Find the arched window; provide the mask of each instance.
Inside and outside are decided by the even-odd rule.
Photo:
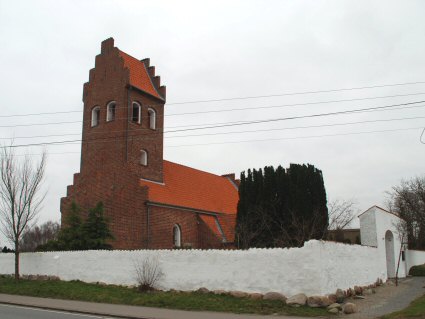
[[[108,103],[107,108],[107,116],[106,120],[107,122],[112,121],[115,119],[116,106],[116,102],[115,101],[111,101],[113,102]]]
[[[141,150],[140,164],[144,166],[147,166],[148,162],[148,155],[146,151],[145,150]]]
[[[149,108],[148,110],[149,120],[149,128],[155,130],[156,128],[156,113],[154,109]]]
[[[141,106],[137,102],[133,102],[132,105],[132,122],[140,124],[141,122]]]
[[[173,243],[174,247],[181,247],[181,230],[180,226],[176,224],[173,228]]]
[[[91,114],[91,126],[94,127],[98,125],[99,125],[100,113],[100,108],[101,107],[97,106],[93,108]]]

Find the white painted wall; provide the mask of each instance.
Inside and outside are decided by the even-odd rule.
[[[394,240],[389,244],[393,247],[394,257],[392,261],[394,269],[396,269],[399,257],[401,243],[399,237],[396,226],[400,219],[398,216],[394,215],[379,207],[373,206],[359,216],[361,233],[361,241],[362,245],[370,245],[372,242],[377,248],[377,254],[376,258],[378,258],[380,265],[379,267],[387,269],[387,260],[385,235],[388,230],[392,232]],[[407,273],[406,270],[406,262],[400,260],[400,263],[398,277],[405,277]]]
[[[88,282],[99,281],[114,284],[135,284],[134,263],[148,256],[157,257],[166,276],[160,286],[164,289],[194,290],[201,287],[210,289],[239,290],[249,292],[260,292],[277,291],[289,296],[299,293],[310,295],[333,293],[338,288],[347,289],[356,285],[367,285],[375,282],[377,278],[385,279],[386,267],[377,258],[377,248],[311,240],[302,248],[280,249],[252,249],[244,251],[228,250],[173,250],[105,251],[54,252],[44,253],[21,253],[21,274],[32,274],[55,275],[64,280],[77,279]],[[13,254],[0,254],[0,273],[13,273]]]
[[[406,268],[408,274],[408,272],[412,266],[417,265],[425,264],[425,251],[413,250],[408,250],[406,253],[406,258],[407,264]]]
[[[112,284],[131,285],[136,284],[134,264],[146,258],[157,258],[166,276],[160,286],[164,289],[195,290],[203,286],[209,289],[238,290],[249,292],[260,292],[277,291],[289,296],[299,293],[310,295],[322,295],[335,292],[336,288],[347,289],[357,285],[361,286],[373,283],[379,278],[387,280],[387,264],[386,243],[395,252],[392,264],[395,268],[398,261],[400,242],[396,227],[400,218],[378,207],[374,206],[359,216],[362,240],[363,246],[313,240],[305,243],[304,248],[276,249],[252,249],[243,251],[233,250],[156,250],[123,251],[95,251],[28,253],[21,254],[21,274],[57,275],[64,280],[73,280],[77,279],[88,282],[103,282]],[[425,251],[406,251],[406,262],[400,262],[399,277],[404,277],[411,266],[425,263]],[[0,273],[11,275],[14,271],[14,254],[0,254]],[[392,243],[385,242],[385,235],[388,230],[393,233]]]
[[[376,223],[376,219],[375,217],[376,215],[373,210],[370,209],[365,212],[359,216],[360,226],[360,230],[361,244],[363,245],[377,247],[377,242]]]

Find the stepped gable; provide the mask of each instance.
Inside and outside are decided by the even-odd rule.
[[[165,86],[160,86],[160,77],[155,75],[155,67],[150,65],[150,60],[146,59],[139,61],[139,60],[120,50],[119,49],[119,54],[122,59],[124,63],[124,67],[129,70],[130,84],[132,86],[161,100],[165,102]]]

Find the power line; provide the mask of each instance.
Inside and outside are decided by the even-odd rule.
[[[335,112],[322,113],[299,116],[287,117],[274,119],[270,119],[250,121],[232,123],[232,122],[224,124],[192,128],[181,129],[177,130],[167,131],[164,133],[170,133],[177,132],[198,130],[236,126],[264,123],[282,121],[299,119],[306,118],[314,118],[328,116],[340,115],[367,112],[380,111],[397,106],[405,106],[425,102],[425,101],[418,101],[412,102],[399,104],[365,108],[348,110]],[[79,142],[84,142],[80,139],[78,140],[70,140],[38,143],[15,145],[9,146],[14,148],[19,147],[35,146],[48,145],[69,144],[73,144]],[[99,140],[112,139],[117,139],[117,137],[111,137],[107,138],[90,139],[89,141],[83,141],[86,142],[95,142]],[[160,134],[163,132],[159,131],[151,134]],[[146,138],[145,135],[141,137]]]
[[[62,122],[58,122],[40,123],[30,123],[26,124],[8,125],[1,125],[0,128],[6,128],[23,127],[38,126],[55,125],[70,124],[81,123],[81,121],[64,121]]]
[[[176,113],[165,115],[166,116],[175,116],[190,115],[199,114],[218,113],[239,111],[248,110],[259,110],[264,109],[279,108],[295,106],[299,106],[316,105],[323,104],[338,103],[358,101],[380,99],[398,97],[414,96],[421,95],[425,94],[425,93],[419,93],[403,94],[371,97],[357,98],[347,99],[333,100],[313,102],[287,104],[266,106],[258,106],[239,108],[221,109],[217,110],[201,111],[180,113]]]
[[[72,124],[81,123],[81,121],[62,121],[60,122],[35,123],[18,124],[10,125],[1,125],[0,128],[10,128],[21,127],[42,126],[53,125]],[[337,101],[327,101],[323,102],[302,103],[296,104],[290,104],[278,106],[271,106],[272,107],[282,107],[286,106],[305,105],[313,104],[328,103],[339,102]],[[383,107],[381,108],[387,108],[399,106],[403,106],[425,102],[425,100],[420,100],[422,101],[417,101],[413,102],[397,104],[392,105]],[[195,125],[191,125],[175,126],[169,128],[183,127],[198,126],[207,125],[209,124],[199,124]],[[125,117],[123,118],[117,118],[114,120],[126,120],[129,118]],[[240,121],[238,122],[231,122],[234,123],[242,123],[245,121]],[[370,99],[378,98],[382,98],[380,97],[373,97]],[[87,122],[91,122],[91,119],[85,121]],[[262,108],[261,106],[255,108],[259,109]],[[263,108],[269,108],[270,106],[267,106]],[[416,93],[419,94],[425,94],[425,93]],[[224,123],[218,123],[221,124],[226,124]],[[367,97],[363,99],[368,99]],[[350,101],[349,99],[345,101]],[[84,125],[84,120],[83,123]]]
[[[214,125],[201,127],[181,129],[179,130],[167,131],[168,133],[172,132],[187,131],[209,129],[214,128],[218,128],[232,126],[236,126],[252,124],[256,124],[274,122],[299,119],[308,118],[313,118],[327,116],[339,115],[356,113],[367,112],[378,110],[388,109],[393,107],[400,106],[404,106],[421,103],[424,103],[425,101],[416,101],[418,102],[413,102],[397,104],[377,107],[373,107],[357,109],[341,111],[315,114],[298,116],[287,117],[270,119],[249,121],[236,122],[225,124]]]
[[[7,140],[24,139],[42,138],[44,137],[59,137],[70,136],[81,135],[81,131],[80,133],[58,134],[42,135],[21,136],[7,137],[0,137],[0,140]]]
[[[208,143],[190,144],[172,145],[166,146],[171,148],[178,147],[184,147],[201,146],[212,145],[235,144],[243,143],[262,142],[270,141],[285,140],[294,140],[298,139],[319,138],[325,137],[344,136],[352,135],[369,134],[375,133],[392,132],[400,131],[415,130],[421,129],[424,127],[420,127],[406,128],[399,129],[379,130],[372,131],[356,132],[347,133],[327,134],[321,135],[301,136],[297,137],[275,138],[265,139],[249,140],[235,141]]]
[[[72,111],[66,111],[48,112],[34,113],[18,114],[0,115],[0,118],[5,118],[18,117],[35,116],[48,115],[63,114],[76,113],[80,113],[83,111],[81,110],[76,110]]]
[[[308,91],[295,92],[265,95],[251,96],[238,97],[215,99],[202,100],[188,101],[177,102],[171,103],[166,104],[170,105],[189,104],[198,103],[217,102],[235,100],[243,100],[250,99],[265,98],[287,96],[302,95],[309,94],[326,93],[346,91],[366,89],[382,88],[387,87],[401,86],[417,84],[424,84],[425,81],[419,81],[415,82],[410,82],[391,84],[379,85],[358,87],[331,89],[324,90]]]
[[[256,139],[235,141],[217,142],[207,143],[187,144],[173,145],[169,145],[170,148],[181,147],[207,146],[216,145],[233,144],[250,143],[263,142],[285,140],[289,140],[308,139],[315,138],[334,137],[341,136],[358,135],[362,135],[380,133],[394,132],[401,131],[408,131],[422,129],[423,125],[419,127],[416,127],[395,129],[379,130],[367,131],[344,133],[327,134],[319,135],[300,136],[292,137],[276,138],[260,139]],[[64,154],[79,154],[80,152],[59,152],[55,153],[46,153],[55,155]],[[42,154],[23,154],[18,156],[32,155],[36,156]],[[12,145],[7,147],[13,147]]]
[[[352,122],[339,123],[329,124],[315,125],[301,126],[280,128],[264,129],[251,130],[239,131],[232,131],[209,133],[199,134],[181,135],[165,137],[165,139],[175,138],[190,137],[210,136],[223,135],[235,134],[248,133],[267,132],[272,131],[279,131],[299,129],[316,128],[329,127],[350,125],[371,123],[386,122],[396,121],[409,120],[424,119],[425,117],[410,117],[406,118],[384,119],[373,120],[369,120]]]
[[[168,105],[175,105],[190,104],[199,103],[216,102],[238,100],[254,99],[275,97],[290,96],[311,94],[326,93],[357,90],[389,87],[402,86],[421,84],[425,84],[425,81],[419,81],[415,82],[409,82],[390,84],[357,87],[345,88],[334,89],[320,90],[310,91],[292,92],[276,94],[249,96],[236,97],[215,99],[199,100],[194,100],[178,102],[166,103]],[[60,114],[77,113],[81,113],[83,110],[70,110],[68,111],[40,112],[41,113],[12,114],[0,115],[0,118],[21,117],[30,116],[49,115]],[[405,95],[401,95],[389,96],[387,97],[403,96],[411,95],[409,94]],[[148,106],[160,105],[164,105],[162,104],[151,104]],[[425,93],[417,93],[412,95],[425,94]],[[128,108],[126,106],[122,108]]]
[[[315,128],[328,127],[350,125],[372,123],[385,122],[398,121],[409,120],[424,119],[425,117],[402,117],[404,118],[381,119],[339,123],[315,125],[301,126],[280,128],[264,129],[249,130],[239,131],[231,131],[210,133],[196,134],[183,135],[169,136],[165,136],[164,139],[190,137],[208,136],[223,135],[231,134],[250,133],[258,132],[277,131],[297,129]],[[0,137],[0,139],[6,140],[25,139],[29,139],[49,137],[59,137],[81,135],[81,133],[71,133],[69,134],[60,134],[27,136],[9,137]],[[127,132],[124,130],[119,130],[115,131],[110,131],[107,133],[118,133]],[[150,131],[152,132],[147,135],[156,135],[159,133]],[[132,132],[142,130],[146,129],[135,129],[137,130],[132,130]],[[170,133],[165,131],[164,134]]]

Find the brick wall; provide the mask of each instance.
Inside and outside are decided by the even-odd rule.
[[[182,229],[182,244],[196,248],[220,248],[223,244],[200,219],[195,212],[162,207],[147,206],[148,188],[139,185],[140,178],[161,182],[163,181],[163,151],[164,101],[131,86],[129,70],[124,67],[124,61],[118,48],[114,47],[113,39],[108,39],[102,42],[101,53],[95,58],[95,67],[89,71],[89,82],[84,84],[83,97],[84,104],[82,141],[80,173],[74,175],[73,185],[68,186],[67,196],[61,199],[62,226],[64,226],[72,201],[80,205],[85,213],[100,201],[104,202],[105,216],[110,220],[110,227],[115,239],[111,243],[115,249],[173,248],[173,226],[177,223]],[[144,59],[137,67],[144,66],[149,73],[150,79],[160,93],[165,96],[165,87],[161,87],[159,77],[155,75],[155,68],[149,65],[149,59]],[[133,102],[137,102],[141,107],[141,120],[138,124],[131,120]],[[116,103],[115,117],[114,121],[106,121],[107,106],[112,100]],[[148,108],[156,111],[156,129],[150,130]],[[92,127],[92,111],[94,107],[100,107],[99,125]],[[148,166],[140,165],[141,150],[148,151]]]
[[[149,248],[156,249],[168,249],[173,247],[173,226],[177,224],[181,230],[181,241],[182,247],[201,248],[205,249],[210,248],[221,248],[222,246],[221,242],[209,228],[198,218],[198,213],[191,211],[165,207],[149,206],[149,212],[150,216],[149,221],[150,243]]]
[[[162,182],[163,142],[163,124],[164,102],[130,86],[129,70],[125,68],[118,49],[113,45],[113,39],[107,39],[102,44],[101,54],[97,55],[95,61],[95,67],[89,71],[89,82],[84,84],[83,97],[84,104],[82,141],[80,173],[75,175],[73,185],[68,187],[67,196],[61,200],[62,225],[73,200],[86,211],[100,201],[104,202],[105,214],[110,219],[110,226],[115,239],[112,243],[114,248],[130,249],[143,248],[147,247],[146,211],[147,189],[139,186],[139,179],[144,178]],[[132,123],[131,118],[131,107],[133,100],[141,104],[141,123]],[[107,104],[113,100],[116,104],[115,117],[113,121],[106,122],[107,110]],[[156,109],[156,130],[149,129],[148,108]],[[92,111],[95,106],[100,107],[99,125],[92,127]],[[148,166],[140,165],[141,152],[142,148],[148,152]],[[153,76],[154,69],[150,68],[150,72]]]

